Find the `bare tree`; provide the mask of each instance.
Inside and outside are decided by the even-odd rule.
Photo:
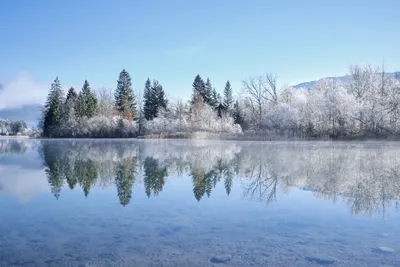
[[[265,105],[269,102],[269,103],[276,104],[278,99],[277,94],[276,75],[267,73],[263,76],[251,77],[243,81],[243,90],[246,96],[246,99],[250,106],[251,111],[256,118],[256,129],[260,131],[261,127],[262,117]]]
[[[182,126],[184,117],[186,113],[185,105],[181,99],[177,99],[175,102],[171,103],[171,109],[174,115],[179,121],[179,127],[178,131],[181,132],[182,130]]]
[[[113,98],[113,94],[111,90],[107,88],[103,87],[97,91],[97,93],[99,101],[99,115],[110,118],[111,117],[115,114],[115,103]]]
[[[267,94],[267,98],[266,99],[274,104],[276,104],[278,99],[277,94],[277,76],[273,74],[267,73],[265,75],[266,85],[264,86],[264,90],[265,90]]]

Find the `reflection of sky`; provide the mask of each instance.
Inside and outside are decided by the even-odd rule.
[[[0,196],[10,196],[15,197],[18,201],[22,203],[26,203],[33,199],[36,195],[43,193],[49,193],[49,187],[43,170],[29,170],[21,168],[18,166],[9,166],[5,167],[0,165]]]

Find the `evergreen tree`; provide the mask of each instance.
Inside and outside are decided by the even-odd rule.
[[[63,100],[63,93],[59,79],[58,80],[58,76],[51,85],[51,88],[47,97],[46,103],[44,108],[42,117],[41,121],[43,133],[43,137],[51,137],[52,133],[56,128],[62,124],[63,106],[64,101]]]
[[[159,115],[158,114],[158,111],[160,107],[166,109],[167,107],[167,100],[165,96],[165,93],[161,84],[156,80],[155,81],[154,79],[152,88],[154,99],[155,104],[156,102],[155,109],[155,116]]]
[[[220,97],[219,96],[215,88],[213,88],[211,93],[211,97],[208,104],[215,109],[217,109],[218,106],[220,101],[219,100]]]
[[[193,89],[192,99],[191,103],[195,102],[194,101],[194,99],[197,93],[199,93],[203,98],[204,100],[205,90],[206,92],[205,84],[203,80],[199,74],[195,77],[195,79],[192,85]]]
[[[208,77],[205,84],[205,88],[204,95],[202,95],[204,99],[204,102],[208,104],[213,107],[213,89],[211,82],[209,78]]]
[[[118,112],[125,118],[129,120],[136,120],[136,108],[135,95],[132,88],[131,78],[128,72],[124,68],[120,74],[117,83],[117,88],[115,92],[115,98]]]
[[[155,105],[154,101],[154,97],[150,79],[148,78],[146,81],[144,91],[144,97],[143,95],[144,101],[143,109],[144,115],[146,120],[152,120],[154,117],[154,105]]]
[[[166,109],[167,107],[167,100],[165,96],[165,93],[162,86],[157,80],[153,80],[153,84],[150,83],[150,79],[149,78],[146,82],[145,86],[144,99],[144,109],[145,117],[147,120],[151,120],[158,116],[158,112],[160,107]]]
[[[226,112],[231,113],[233,106],[234,100],[233,98],[231,85],[229,81],[229,79],[226,83],[224,90],[223,106],[224,106]]]
[[[244,116],[237,100],[233,106],[233,109],[232,114],[234,121],[235,124],[239,124],[244,130],[245,126],[245,121]]]
[[[96,115],[98,111],[98,102],[97,98],[95,94],[91,89],[87,80],[85,80],[84,84],[80,93],[78,97],[79,101],[80,111],[79,117],[85,117],[90,118]]]
[[[67,95],[64,105],[64,110],[63,122],[64,124],[68,124],[76,120],[76,110],[77,106],[78,96],[74,88],[72,87],[71,87],[68,92]]]
[[[217,113],[219,117],[223,117],[222,116],[226,109],[225,108],[225,107],[222,102],[219,102],[218,106],[216,107]]]

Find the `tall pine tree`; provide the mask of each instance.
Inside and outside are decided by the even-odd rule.
[[[213,88],[211,82],[209,78],[207,78],[205,85],[205,87],[204,94],[202,95],[204,99],[204,102],[208,104],[213,107],[213,103],[212,99],[213,95]]]
[[[72,87],[71,87],[68,92],[67,95],[64,105],[63,112],[63,123],[65,124],[69,124],[75,121],[76,119],[76,110],[77,106],[78,96],[74,88]]]
[[[217,89],[213,88],[211,93],[211,97],[209,103],[209,104],[212,108],[217,109],[219,105],[219,95],[216,90]]]
[[[144,111],[146,120],[151,120],[158,116],[158,112],[160,108],[162,108],[166,109],[167,107],[167,100],[165,96],[165,93],[162,86],[157,80],[153,80],[153,81],[152,85],[149,78],[146,82],[145,86],[144,99]]]
[[[119,78],[117,82],[117,87],[114,95],[118,112],[119,112],[122,117],[129,120],[136,120],[136,108],[135,95],[132,88],[131,78],[128,72],[124,68],[120,73]]]
[[[58,80],[58,76],[51,85],[49,93],[47,97],[46,103],[43,111],[41,123],[44,137],[50,137],[54,135],[54,131],[62,124],[63,106],[64,101],[63,98],[63,93],[59,79]]]
[[[194,103],[196,95],[199,94],[201,95],[204,100],[204,97],[206,89],[205,84],[203,80],[199,74],[195,77],[193,84],[192,83],[193,91],[191,103]]]
[[[143,99],[144,97],[143,104],[143,108],[144,116],[146,120],[152,120],[154,117],[154,98],[151,83],[150,79],[149,77],[146,81],[145,85]]]
[[[223,105],[226,112],[231,113],[233,106],[234,101],[233,96],[231,85],[229,81],[229,79],[226,83],[223,94],[224,94],[223,99]]]
[[[242,128],[243,129],[247,128],[245,124],[245,119],[243,113],[241,109],[238,101],[237,100],[233,106],[233,109],[232,114],[234,121],[235,124],[239,124]]]
[[[91,89],[89,84],[87,80],[85,80],[84,84],[80,93],[79,93],[76,107],[75,112],[76,110],[76,117],[81,118],[85,117],[90,118],[96,115],[98,111],[98,102],[97,97],[93,91]]]
[[[159,108],[163,108],[166,109],[167,107],[167,100],[162,85],[156,80],[154,80],[153,83],[152,89],[156,104],[156,115],[157,117]]]

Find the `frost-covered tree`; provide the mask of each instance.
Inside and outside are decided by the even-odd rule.
[[[73,87],[71,87],[68,91],[64,105],[63,112],[63,124],[68,125],[75,122],[76,120],[76,112],[78,99],[78,95]]]
[[[167,104],[168,102],[166,98],[164,90],[162,86],[157,80],[153,80],[152,89],[154,97],[154,102],[156,103],[155,107],[156,107],[155,113],[156,117],[158,115],[158,111],[160,108],[167,109]]]
[[[233,104],[234,104],[233,93],[231,85],[229,81],[230,80],[228,80],[225,85],[223,95],[223,105],[226,112],[230,113],[232,112]]]
[[[101,116],[105,117],[110,118],[116,115],[116,111],[115,102],[112,95],[112,91],[111,90],[104,87],[101,88],[101,89],[97,91],[98,107],[98,115]]]
[[[193,103],[195,100],[195,96],[196,98],[198,93],[199,94],[203,97],[203,100],[205,95],[206,95],[206,89],[204,80],[203,80],[199,74],[195,77],[193,84],[192,85],[193,90],[191,103]]]
[[[152,120],[155,116],[155,100],[154,93],[152,89],[150,78],[149,77],[146,81],[144,90],[143,99],[144,103],[143,108],[144,115],[147,121],[148,120]]]
[[[158,116],[159,109],[161,108],[166,109],[167,107],[167,100],[162,86],[157,80],[153,80],[152,84],[151,85],[150,80],[149,78],[146,82],[144,92],[144,111],[145,117],[147,120],[151,120]]]
[[[117,83],[117,87],[114,95],[118,112],[120,113],[122,117],[131,121],[136,119],[136,101],[134,91],[133,93],[131,78],[128,72],[124,68],[120,74]]]
[[[243,128],[241,129],[245,129],[248,127],[245,127],[245,120],[243,112],[238,100],[237,99],[233,106],[232,114],[233,120],[234,118],[234,123],[239,125]]]
[[[84,118],[91,118],[95,116],[97,114],[98,110],[98,102],[96,94],[94,93],[90,87],[89,83],[86,79],[80,92],[79,93],[77,102],[76,115],[79,119]]]
[[[59,79],[57,76],[52,84],[48,95],[46,101],[43,111],[41,122],[41,126],[43,133],[43,137],[51,137],[55,134],[56,128],[62,124],[63,104],[64,104],[63,93]]]
[[[204,93],[201,93],[202,96],[204,100],[204,102],[212,107],[216,107],[216,104],[213,97],[213,91],[214,89],[209,78],[207,78],[205,85],[205,89]]]

